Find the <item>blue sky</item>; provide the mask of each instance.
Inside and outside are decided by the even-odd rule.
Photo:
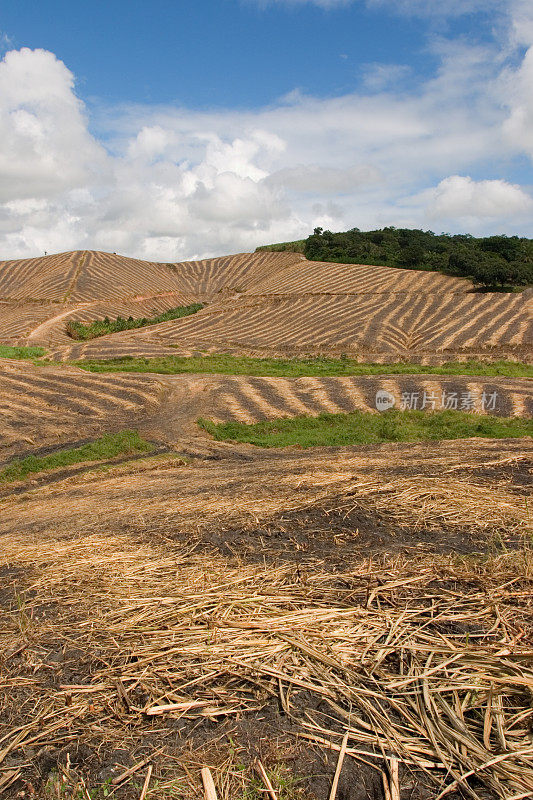
[[[197,0],[193,2],[122,0],[84,2],[4,0],[0,12],[0,39],[4,58],[0,75],[0,259],[82,247],[111,250],[153,259],[174,260],[253,249],[257,244],[306,236],[316,224],[338,230],[393,225],[478,233],[504,232],[533,236],[533,10],[528,0]]]
[[[363,81],[366,65],[376,62],[406,63],[422,74],[436,68],[436,59],[424,50],[429,21],[411,17],[402,17],[358,3],[327,9],[311,4],[275,3],[263,6],[258,3],[229,0],[160,1],[118,0],[74,3],[63,0],[48,0],[40,5],[33,0],[3,1],[2,24],[14,47],[46,48],[63,60],[77,77],[77,91],[86,101],[93,97],[108,102],[177,103],[192,107],[256,107],[266,105],[297,88],[312,95],[325,96],[353,91]],[[487,27],[488,15],[478,15],[433,26],[434,30],[469,30],[478,37],[480,24]]]

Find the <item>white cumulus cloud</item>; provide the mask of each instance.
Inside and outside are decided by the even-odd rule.
[[[504,83],[506,97],[505,101],[509,108],[510,112],[504,126],[504,130],[511,143],[518,149],[528,153],[533,159],[533,46],[528,49],[520,66],[517,70],[508,72]]]
[[[379,182],[382,178],[381,173],[375,168],[367,166],[348,166],[343,169],[332,167],[323,167],[316,165],[299,165],[279,170],[271,174],[268,178],[269,185],[284,187],[298,192],[327,195],[333,193],[351,193],[359,187]]]
[[[533,199],[520,187],[501,180],[484,180],[476,181],[467,176],[452,175],[443,180],[434,188],[423,194],[427,202],[426,211],[430,218],[458,220],[466,218],[474,219],[487,217],[502,219],[518,215],[524,215],[533,210]]]
[[[0,201],[52,195],[84,184],[90,178],[90,174],[103,166],[104,151],[88,132],[82,104],[73,91],[74,77],[62,62],[49,52],[24,48],[19,51],[8,51],[0,65]]]

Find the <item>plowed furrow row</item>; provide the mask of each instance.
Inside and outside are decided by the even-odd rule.
[[[532,319],[526,304],[519,298],[486,294],[457,296],[443,305],[441,298],[413,296],[398,298],[394,295],[384,295],[363,300],[358,298],[340,298],[334,303],[326,298],[306,297],[275,302],[265,299],[263,304],[248,308],[246,301],[231,310],[225,305],[200,316],[186,319],[175,325],[167,323],[152,329],[148,335],[170,343],[188,341],[220,343],[220,347],[230,343],[261,347],[285,345],[297,346],[320,345],[344,346],[366,350],[442,349],[452,347],[456,349],[477,347],[482,350],[489,347],[511,345],[525,345],[533,343]]]
[[[52,303],[27,304],[19,303],[1,303],[0,308],[0,343],[23,343],[24,339],[30,335],[35,328],[50,318],[55,316],[65,308],[61,305]]]
[[[66,332],[66,327],[69,321],[77,321],[87,323],[106,318],[113,320],[120,316],[126,319],[131,316],[135,319],[156,316],[174,307],[190,305],[195,302],[195,298],[178,292],[170,292],[160,296],[127,302],[121,301],[110,301],[102,303],[96,302],[81,304],[70,309],[64,310],[55,317],[51,317],[45,324],[39,326],[32,331],[28,343],[38,343],[48,346],[72,345],[74,341]]]
[[[70,253],[65,253],[39,258],[0,262],[0,297],[7,298],[60,300],[68,288],[68,278],[80,257],[80,251]]]
[[[57,381],[34,380],[30,377],[15,376],[2,376],[0,383],[5,398],[11,392],[14,396],[27,397],[34,403],[46,403],[64,411],[68,410],[76,414],[87,415],[97,417],[104,415],[108,409],[131,411],[146,403],[146,398],[125,393],[105,391],[105,386],[92,389],[87,386],[59,386]]]
[[[194,293],[199,297],[208,296],[214,299],[218,293],[223,292],[227,293],[246,290],[253,284],[267,276],[284,269],[288,265],[302,261],[300,255],[292,253],[259,253],[257,254],[239,254],[232,256],[204,260],[172,265],[185,290]]]
[[[321,413],[345,413],[356,410],[376,411],[376,392],[384,389],[395,398],[395,406],[429,411],[447,408],[506,416],[531,416],[533,412],[533,393],[527,381],[493,378],[489,379],[433,376],[424,377],[415,375],[395,378],[369,377],[311,378],[288,379],[280,378],[234,378],[225,380],[223,391],[217,393],[217,407],[213,417],[219,422],[233,420],[250,423],[268,419],[301,415],[314,416]]]
[[[158,385],[154,380],[144,376],[126,375],[115,375],[94,376],[88,373],[77,373],[68,377],[59,373],[51,375],[49,372],[28,374],[21,371],[11,373],[3,371],[0,375],[0,382],[4,398],[10,392],[15,396],[26,396],[47,398],[58,406],[62,406],[65,402],[80,403],[85,407],[93,409],[97,414],[104,413],[107,408],[121,406],[127,409],[135,408],[153,401],[158,390]]]
[[[268,279],[256,286],[252,291],[265,294],[272,293],[305,293],[309,292],[342,293],[353,293],[358,294],[388,292],[428,293],[441,292],[464,292],[471,288],[470,282],[434,273],[421,272],[385,267],[305,261],[283,272],[272,280]]]
[[[6,367],[0,371],[0,412],[2,423],[0,430],[0,460],[4,460],[11,454],[27,450],[28,446],[40,448],[53,444],[66,443],[100,435],[105,431],[123,427],[135,427],[159,410],[164,387],[159,380],[143,375],[97,375],[50,368],[38,370],[29,366],[25,367]]]

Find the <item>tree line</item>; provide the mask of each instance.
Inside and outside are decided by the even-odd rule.
[[[303,252],[308,260],[347,263],[355,263],[435,271],[471,279],[476,286],[492,289],[509,289],[533,284],[533,240],[516,236],[496,235],[478,239],[468,234],[436,234],[430,231],[386,227],[382,229],[364,232],[355,227],[349,231],[335,233],[318,227],[305,241]]]

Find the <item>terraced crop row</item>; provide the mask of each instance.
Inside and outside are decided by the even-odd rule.
[[[50,319],[68,310],[68,306],[62,304],[50,302],[29,303],[19,302],[5,302],[0,302],[0,342],[7,344],[25,344],[28,338],[36,328]]]
[[[37,258],[0,262],[0,299],[19,300],[47,300],[73,303],[159,294],[166,292],[180,292],[198,297],[212,296],[222,291],[240,290],[301,258],[296,254],[279,253],[243,254],[200,261],[167,264],[145,261],[112,254],[93,251],[76,251]]]
[[[139,293],[156,293],[166,291],[179,291],[181,286],[175,274],[165,265],[127,258],[113,254],[90,251],[76,251],[65,253],[37,258],[0,262],[0,297],[5,299],[48,300],[73,303],[96,300],[131,297]]]
[[[139,344],[138,354],[142,353],[148,344],[195,346],[199,348],[240,348],[248,350],[358,352],[373,354],[379,353],[434,352],[449,350],[460,353],[489,351],[494,348],[511,349],[533,347],[533,323],[532,302],[521,295],[491,294],[425,295],[371,294],[358,296],[336,295],[334,299],[324,296],[254,297],[244,296],[238,303],[228,302],[214,304],[196,316],[175,322],[167,322],[151,328],[122,335],[115,340],[117,346],[131,345],[130,353],[135,353],[134,342]],[[98,357],[102,343],[96,342],[85,350],[84,357]]]
[[[304,415],[316,416],[322,413],[348,413],[355,410],[376,411],[376,395],[384,390],[395,399],[395,409],[437,411],[449,409],[508,416],[533,417],[533,396],[530,383],[522,379],[427,376],[403,376],[396,378],[376,377],[276,378],[236,376],[222,379],[214,391],[217,402],[209,417],[218,422],[235,421],[253,423],[263,420]]]
[[[139,295],[154,294],[173,291],[182,291],[182,284],[174,273],[166,265],[133,259],[111,254],[87,251],[84,257],[82,268],[68,298],[72,302],[93,300],[120,299],[130,298]]]
[[[67,292],[77,269],[82,253],[78,251],[36,258],[7,261],[0,262],[0,298],[5,299],[36,300],[48,300],[61,301]]]
[[[147,376],[111,375],[98,376],[82,373],[76,370],[60,370],[35,368],[30,365],[4,365],[0,371],[0,459],[8,457],[12,452],[39,448],[65,441],[73,441],[99,434],[124,422],[143,417],[158,408],[162,389],[160,382]]]
[[[472,291],[472,285],[470,281],[436,273],[376,266],[307,261],[303,260],[293,264],[281,272],[267,277],[251,289],[251,294],[299,294],[303,293],[334,294],[371,294],[397,292],[402,293],[429,294],[458,293]]]
[[[293,253],[246,253],[217,258],[182,263],[171,265],[176,274],[179,278],[184,291],[194,294],[200,299],[217,299],[217,295],[237,293],[247,291],[262,281],[271,279],[293,265],[301,264],[304,260],[301,255]]]

